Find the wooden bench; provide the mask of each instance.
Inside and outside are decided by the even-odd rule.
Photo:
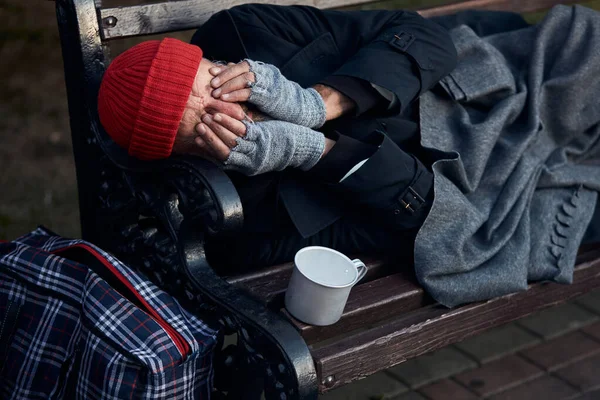
[[[283,296],[292,268],[291,264],[276,266],[259,272],[222,279],[206,264],[202,242],[206,232],[236,231],[243,221],[241,205],[234,187],[223,172],[208,162],[190,157],[178,157],[158,162],[144,163],[131,159],[107,137],[97,121],[96,98],[101,76],[109,61],[108,46],[115,39],[197,28],[213,14],[224,8],[245,3],[241,1],[189,0],[103,8],[100,0],[56,0],[68,93],[70,116],[78,180],[83,236],[116,254],[145,273],[170,292],[177,295],[186,306],[209,323],[220,326],[225,334],[237,333],[237,342],[219,351],[215,357],[215,398],[258,398],[263,390],[268,399],[313,398],[322,393],[420,355],[578,296],[600,286],[600,245],[581,247],[572,286],[543,283],[533,284],[528,291],[451,309],[435,304],[398,261],[363,257],[369,268],[367,276],[352,292],[343,316],[337,324],[326,327],[308,326],[293,319],[283,309]],[[529,12],[551,7],[559,1],[469,0],[420,11],[427,17],[473,8]],[[327,8],[370,3],[362,0],[301,1],[279,0],[279,4],[309,4]]]

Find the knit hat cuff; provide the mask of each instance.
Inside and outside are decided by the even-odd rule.
[[[202,51],[199,47],[182,42],[178,40],[167,38],[162,41],[150,68],[137,114],[133,132],[129,146],[129,154],[139,159],[146,160],[165,158],[170,156],[181,119],[195,79],[202,56]]]

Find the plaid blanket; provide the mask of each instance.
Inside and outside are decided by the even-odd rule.
[[[209,399],[212,388],[212,352],[217,342],[217,331],[183,309],[175,299],[107,253],[85,241],[64,239],[42,228],[12,242],[0,243],[0,398],[8,399]]]

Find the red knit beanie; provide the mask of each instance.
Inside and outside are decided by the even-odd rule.
[[[115,58],[104,74],[98,95],[98,110],[101,123],[113,140],[126,149],[130,155],[143,160],[150,160],[168,157],[171,153],[180,122],[195,79],[202,56],[202,51],[199,47],[174,39],[168,38],[161,41],[149,41],[136,45]]]

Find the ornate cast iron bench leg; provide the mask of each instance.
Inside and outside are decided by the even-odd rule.
[[[198,227],[209,226],[211,230],[218,230],[220,224],[206,220],[228,213],[214,203],[219,194],[206,187],[188,171],[181,170],[172,181],[174,191],[163,195],[152,193],[153,188],[142,183],[137,189],[137,198],[147,202],[138,208],[150,212],[152,216],[139,219],[139,223],[127,226],[122,233],[118,252],[133,265],[139,265],[141,270],[172,293],[179,294],[182,302],[186,307],[204,318],[209,318],[220,324],[225,334],[237,334],[238,344],[225,349],[217,358],[216,384],[219,390],[228,392],[228,398],[259,398],[264,389],[267,399],[305,399],[316,398],[316,376],[312,358],[304,341],[296,330],[285,320],[219,277],[207,263],[203,246],[205,233]],[[196,201],[190,209],[189,203],[181,200],[187,197],[176,189],[200,193],[205,202]]]

